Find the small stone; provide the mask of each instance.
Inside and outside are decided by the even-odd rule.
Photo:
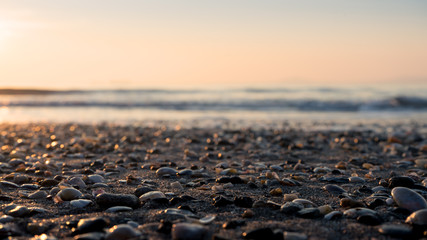
[[[58,185],[59,183],[59,181],[52,179],[47,179],[43,181],[39,184],[43,187],[53,187]]]
[[[212,200],[214,201],[213,204],[215,207],[219,207],[227,205],[234,203],[233,202],[229,200],[224,197],[220,196],[216,197]]]
[[[243,184],[246,182],[243,179],[237,176],[232,176],[234,177],[223,177],[216,179],[216,182],[219,183],[226,183],[239,184]]]
[[[427,227],[427,209],[422,209],[412,213],[410,216],[408,216],[405,222],[410,224],[418,226]]]
[[[281,188],[274,188],[276,189],[272,189],[270,192],[270,195],[273,196],[279,196],[283,194],[283,192]]]
[[[101,177],[103,176],[96,174],[92,174],[94,175],[89,175],[87,178],[87,180],[88,182],[93,184],[98,183],[104,183],[105,181],[104,177]]]
[[[182,191],[184,189],[181,184],[180,182],[176,181],[171,183],[171,188],[178,191]]]
[[[85,199],[77,199],[79,200],[74,200],[70,201],[70,205],[75,208],[83,208],[91,204],[92,202],[91,200]]]
[[[302,204],[305,207],[317,207],[317,205],[311,201],[306,199],[295,199],[291,202],[298,203]]]
[[[321,217],[322,216],[318,208],[306,208],[297,212],[297,216],[301,217],[302,218],[312,219]]]
[[[72,177],[69,181],[68,179],[68,184],[70,184],[70,185],[78,187],[79,189],[83,189],[86,188],[86,183],[79,177]]]
[[[130,207],[124,206],[113,206],[115,207],[111,207],[105,210],[105,212],[111,213],[118,212],[125,212],[132,211],[134,210]]]
[[[207,233],[208,229],[202,225],[189,223],[175,223],[177,224],[173,224],[171,232],[172,238],[174,240],[199,240],[204,238]]]
[[[120,225],[116,225],[109,229],[107,234],[105,238],[107,240],[122,240],[133,239],[139,237],[141,234],[141,232],[135,229],[129,225],[127,224],[118,224]]]
[[[284,202],[290,202],[298,198],[298,195],[296,194],[284,194],[284,197],[283,195]]]
[[[375,226],[381,224],[383,221],[375,214],[364,214],[357,217],[357,221],[361,223],[366,225]]]
[[[88,232],[90,233],[86,233],[78,235],[73,238],[76,240],[103,240],[105,235],[105,233],[101,232]]]
[[[19,188],[20,186],[15,183],[3,180],[0,181],[0,185],[1,187],[10,188]]]
[[[156,172],[156,174],[158,177],[162,177],[166,175],[175,176],[178,172],[178,171],[172,168],[168,167],[163,167],[159,168]]]
[[[426,201],[421,195],[414,191],[408,188],[404,187],[396,187],[394,188],[393,188],[391,193],[394,200],[399,207],[405,208],[413,212],[418,210],[427,208],[427,203]]]
[[[349,177],[349,182],[352,183],[362,183],[366,182],[363,178],[355,176],[351,176],[353,177]]]
[[[242,220],[233,220],[226,222],[221,226],[225,229],[234,229],[238,227],[242,226],[246,224],[246,222]]]
[[[24,206],[17,206],[9,210],[5,210],[4,212],[8,215],[12,216],[13,217],[24,217],[28,215],[31,211],[31,210]]]
[[[284,232],[283,233],[283,239],[286,240],[306,240],[308,239],[307,235],[306,235],[303,233],[292,232],[286,231]]]
[[[151,191],[149,192],[148,192],[144,194],[139,197],[139,200],[143,202],[146,201],[158,198],[166,198],[165,194],[159,191]]]
[[[248,197],[235,197],[234,202],[235,205],[239,207],[247,208],[251,208],[253,204],[253,202],[252,198]]]
[[[30,199],[43,199],[47,197],[48,195],[49,194],[45,191],[36,191],[36,192],[29,194],[28,197]]]
[[[345,208],[350,208],[365,207],[365,204],[363,202],[351,199],[352,198],[343,198],[341,199],[340,200],[340,206],[344,207]]]
[[[4,215],[0,216],[0,223],[5,223],[12,222],[14,219],[14,217],[7,215]]]
[[[343,194],[347,192],[342,188],[336,185],[332,184],[327,184],[329,185],[325,185],[322,189],[323,189],[328,192],[333,196],[338,196]]]
[[[97,217],[99,218],[94,218],[82,219],[78,222],[76,230],[72,233],[75,234],[73,235],[86,233],[93,232],[102,232],[104,228],[108,225],[109,221],[101,217]]]
[[[132,194],[117,194],[107,193],[103,193],[98,195],[97,195],[95,199],[96,203],[101,206],[106,208],[116,206],[126,206],[130,207],[135,208],[139,207],[140,203],[139,199],[134,195]]]
[[[61,198],[64,201],[68,201],[76,199],[82,196],[82,193],[78,190],[74,188],[66,188],[58,192],[57,196]]]
[[[273,239],[275,235],[272,229],[270,228],[260,228],[245,232],[242,235],[244,239],[253,240],[269,239]]]
[[[252,210],[248,209],[246,209],[242,215],[243,218],[252,218],[254,216],[254,212]]]
[[[329,205],[325,205],[318,207],[319,210],[321,215],[325,215],[333,211],[332,207]]]
[[[391,188],[400,187],[405,187],[410,188],[414,186],[415,185],[415,181],[412,178],[404,176],[400,176],[396,177],[393,177],[388,180],[389,186],[387,187]]]
[[[293,214],[299,211],[305,207],[300,203],[294,202],[286,202],[285,204],[281,206],[280,211],[281,213],[286,214]]]

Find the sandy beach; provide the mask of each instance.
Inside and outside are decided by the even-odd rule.
[[[116,125],[110,124],[0,124],[1,215],[0,234],[1,238],[26,239],[274,239],[404,239],[425,237],[426,215],[422,209],[427,208],[426,167],[427,142],[426,125],[421,123],[356,125],[341,131],[332,124],[320,126],[315,124],[298,127],[283,123],[280,128],[262,127],[252,128],[220,127],[183,127],[159,122],[158,126]],[[415,211],[415,216],[407,217]]]

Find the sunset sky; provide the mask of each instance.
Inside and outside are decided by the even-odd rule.
[[[145,1],[141,0],[75,0],[69,1],[47,0],[1,0],[0,5],[0,87],[75,88],[200,87],[224,85],[267,86],[294,84],[378,84],[400,83],[427,84],[427,0],[377,0],[373,1],[313,0],[286,1],[282,0],[214,0],[210,1],[194,0]]]

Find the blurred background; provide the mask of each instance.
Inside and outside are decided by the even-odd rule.
[[[5,0],[0,3],[0,122],[20,122],[35,121],[130,122],[147,120],[218,119],[286,120],[291,119],[330,120],[390,119],[405,120],[427,120],[427,14],[427,2],[420,0],[401,1],[393,0],[364,1],[314,0],[288,1],[221,0],[215,1],[139,1],[127,0],[57,1],[53,0],[33,1],[13,1]]]

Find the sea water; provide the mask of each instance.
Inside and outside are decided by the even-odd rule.
[[[147,89],[69,90],[65,91],[28,89],[24,90],[0,90],[0,122],[83,122],[87,123],[106,122],[128,123],[155,120],[196,120],[201,121],[208,120],[212,121],[221,120],[270,120],[274,121],[297,120],[396,120],[427,121],[427,87],[395,87],[391,88],[381,87],[305,87],[246,88],[188,89]]]

